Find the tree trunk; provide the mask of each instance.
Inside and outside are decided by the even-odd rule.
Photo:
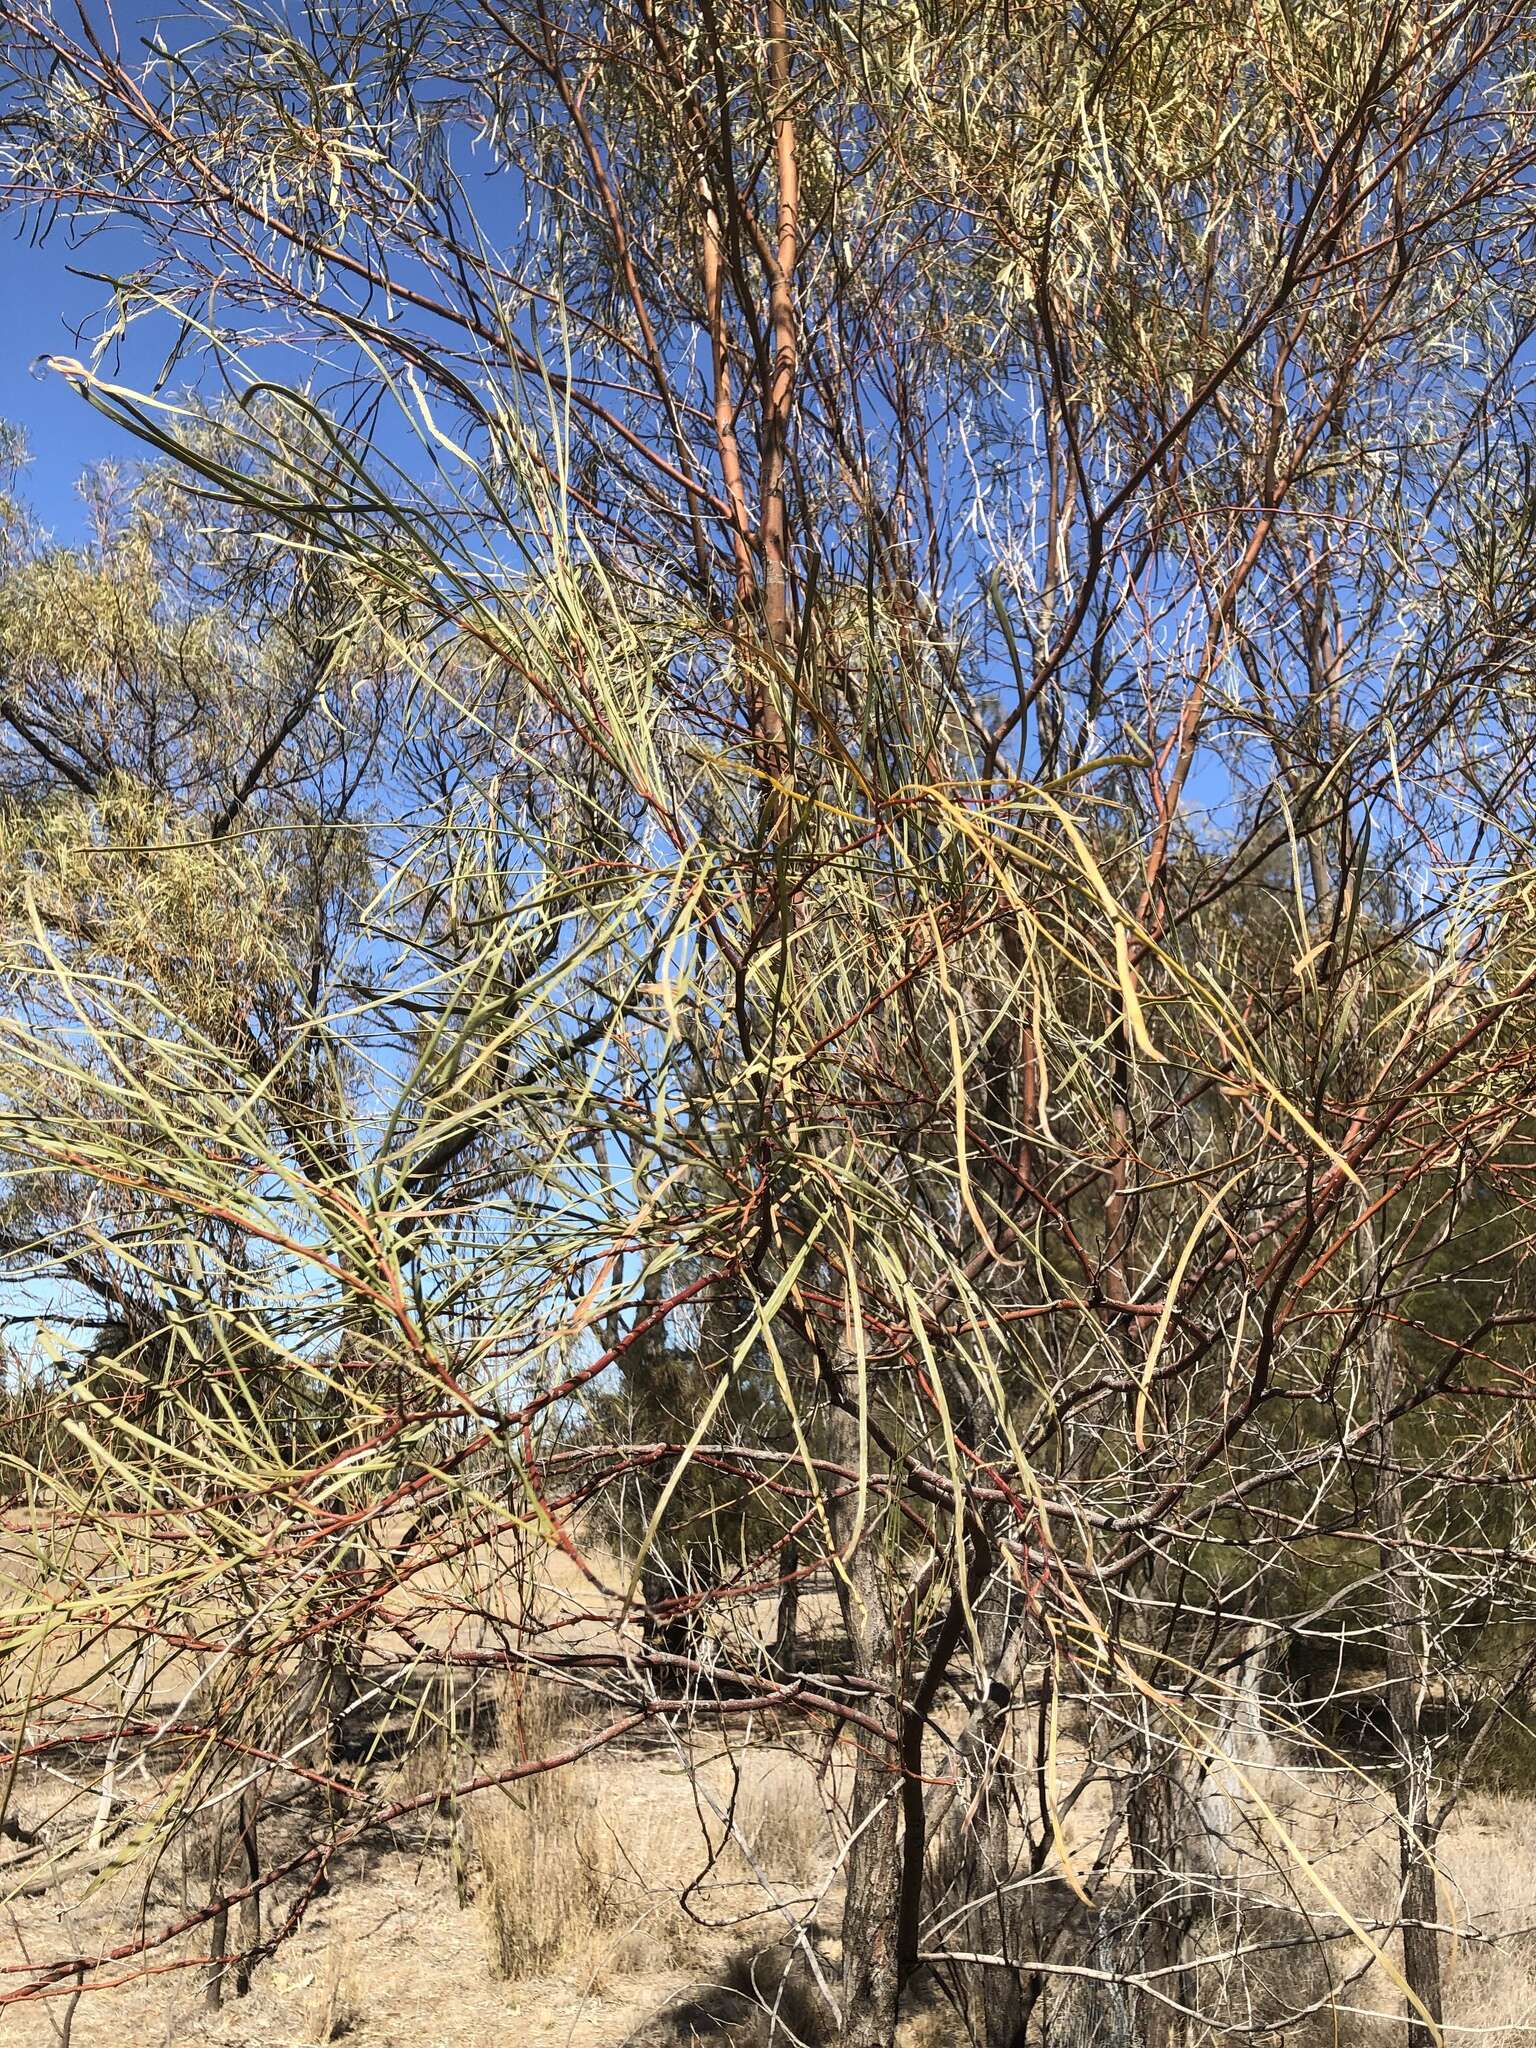
[[[220,2011],[223,2001],[228,1932],[228,1910],[223,1901],[225,1869],[225,1833],[222,1818],[215,1827],[210,1853],[211,1860],[210,1903],[218,1902],[218,1910],[211,1923],[210,1946],[210,1961],[205,1979],[205,2005],[210,2012]]]
[[[1367,1213],[1359,1224],[1360,1266],[1368,1303],[1371,1397],[1376,1423],[1378,1553],[1384,1588],[1386,1705],[1393,1751],[1392,1786],[1398,1824],[1404,1976],[1409,1990],[1407,2048],[1436,2048],[1444,2018],[1437,1920],[1437,1892],[1429,1801],[1429,1756],[1420,1725],[1419,1699],[1425,1666],[1425,1625],[1411,1572],[1409,1525],[1395,1452],[1393,1414],[1399,1393],[1394,1336],[1380,1314],[1381,1272],[1376,1218]]]
[[[792,1532],[784,1538],[779,1555],[780,1585],[775,1630],[770,1652],[771,1661],[776,1675],[785,1679],[793,1677],[797,1668],[800,1547],[797,1534]]]
[[[1417,1626],[1405,1602],[1388,1618],[1387,1703],[1394,1744],[1393,1790],[1398,1822],[1402,1899],[1404,1976],[1418,2007],[1410,2007],[1407,2048],[1437,2048],[1444,2015],[1437,1921],[1437,1893],[1429,1803],[1428,1757],[1420,1736],[1417,1702],[1419,1661],[1411,1644]]]
[[[240,1806],[239,1863],[242,1885],[255,1885],[260,1875],[259,1826],[260,1795],[258,1785],[253,1780],[242,1792]],[[253,1954],[260,1941],[260,1894],[252,1890],[240,1903],[238,1933],[239,1952],[236,1963],[234,1984],[237,1998],[245,1996],[249,1990]]]
[[[1149,1727],[1139,1763],[1139,1774],[1128,1795],[1127,1818],[1137,1922],[1137,1965],[1149,1988],[1139,1989],[1134,2000],[1139,2048],[1176,2048],[1183,2035],[1176,2014],[1166,2001],[1177,1989],[1176,1969],[1184,1944],[1183,1842],[1173,1778],[1166,1759],[1159,1755]]]
[[[997,1963],[954,1966],[970,2035],[985,2048],[1020,2048],[1028,2015],[1029,1889],[1010,1889],[1018,1861],[1012,1828],[1013,1764],[1006,1751],[1008,1693],[995,1683],[991,1694],[957,1746],[961,1791],[949,1808],[941,1853],[949,1911],[968,1903],[971,1910],[952,1932],[955,1947],[1002,1959]]]
[[[899,2002],[899,1945],[901,1866],[898,1831],[901,1777],[898,1748],[861,1728],[853,1731],[856,1755],[842,1932],[843,2018],[839,2048],[894,2048]],[[862,1697],[871,1712],[896,1727],[899,1695],[896,1649],[878,1563],[879,1521],[872,1490],[861,1529],[857,1526],[858,1500],[845,1496],[832,1504],[830,1521],[844,1567],[837,1584],[854,1672],[879,1689]],[[831,1430],[834,1457],[851,1470],[858,1467],[858,1423],[837,1412]]]

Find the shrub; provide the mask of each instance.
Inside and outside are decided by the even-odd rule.
[[[597,1817],[595,1788],[589,1771],[568,1768],[523,1780],[514,1790],[478,1802],[471,1826],[480,1865],[480,1903],[486,1930],[488,1958],[493,1973],[504,1978],[526,1978],[557,1966],[566,1956],[589,1949],[595,1936],[616,1924],[617,1899],[609,1837]]]

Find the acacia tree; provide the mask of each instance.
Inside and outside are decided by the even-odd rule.
[[[764,1706],[838,1727],[850,1752],[839,2038],[885,2048],[925,1971],[990,2048],[1034,2038],[1084,1981],[1153,2048],[1254,2001],[1231,1849],[1210,1826],[1211,1787],[1254,1642],[1315,1639],[1342,1603],[1320,1571],[1368,1555],[1356,1626],[1378,1649],[1396,1763],[1405,2011],[1422,2039],[1440,2026],[1432,1810],[1415,1683],[1479,1598],[1525,1625],[1521,1440],[1529,985],[1529,117],[1526,9],[1051,9],[704,5],[666,10],[464,2],[414,11],[205,9],[178,42],[124,53],[106,27],[13,5],[2,141],[12,198],[71,233],[133,222],[144,260],[116,289],[114,335],[159,322],[235,396],[223,413],[76,361],[55,367],[176,470],[205,550],[236,526],[278,590],[324,592],[323,622],[401,678],[371,886],[348,900],[351,979],[312,979],[289,1029],[338,1079],[327,1147],[294,1144],[282,1088],[178,986],[126,1003],[111,945],[84,929],[70,959],[39,939],[35,886],[12,916],[6,1110],[34,1203],[55,1204],[32,1258],[65,1285],[76,1190],[101,1187],[165,1324],[243,1379],[253,1338],[304,1425],[280,1443],[183,1374],[173,1422],[100,1390],[89,1428],[25,1439],[11,1467],[25,1540],[45,1545],[61,1513],[136,1519],[208,1649],[240,1629],[254,1698],[313,1636],[315,1583],[357,1641],[563,1674],[609,1705],[585,1747],[675,1709],[680,1679],[700,1725]],[[605,1503],[645,1503],[607,1645],[566,1652],[521,1575],[494,1571],[510,1529],[579,1554]],[[820,1567],[838,1600],[843,1656],[787,1674],[745,1603]],[[57,681],[3,709],[26,760],[105,816],[84,727]],[[1304,1901],[1278,1940],[1387,1949],[1285,1839],[1252,1842]],[[140,823],[129,911],[152,871],[190,905],[232,836],[222,810],[183,804],[178,868]],[[667,1601],[692,1633],[659,1629],[644,1557],[687,1542],[701,1477],[736,1539]],[[386,1817],[358,1786],[290,1868],[250,1874],[295,1919],[334,1847]],[[428,1573],[454,1560],[485,1629],[436,1641]],[[610,1379],[653,1392],[699,1316],[710,1339],[652,1403],[604,1399]],[[292,724],[255,721],[278,749],[322,728],[313,670]],[[1475,1200],[1504,1218],[1495,1274],[1460,1221]],[[1466,1502],[1493,1471],[1509,1518],[1484,1541]],[[1267,2025],[1330,1993],[1260,1983]],[[236,1489],[251,1503],[237,1580],[220,1514]],[[233,1696],[203,1739],[240,1740]]]

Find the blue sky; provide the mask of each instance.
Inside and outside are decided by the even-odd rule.
[[[121,259],[123,236],[105,237],[72,249],[61,223],[43,244],[33,244],[20,221],[10,218],[0,250],[0,417],[24,428],[34,457],[24,487],[40,517],[63,540],[81,532],[81,505],[73,486],[84,466],[110,455],[132,456],[131,441],[79,397],[59,377],[36,366],[43,355],[83,353],[74,330],[106,301],[106,287],[76,273],[81,269],[105,270]]]
[[[72,246],[67,221],[60,218],[42,243],[34,241],[31,223],[19,214],[0,212],[0,418],[25,429],[34,456],[25,491],[42,520],[66,541],[83,533],[82,507],[74,483],[84,466],[109,456],[132,457],[132,443],[55,376],[34,369],[42,356],[84,354],[75,330],[107,301],[107,288],[74,272],[126,270],[133,266],[137,236],[120,229]],[[126,55],[142,58],[142,43],[155,29],[174,42],[175,23],[185,16],[148,0],[126,0],[108,10],[97,0],[85,0],[93,27],[110,42],[113,32]]]

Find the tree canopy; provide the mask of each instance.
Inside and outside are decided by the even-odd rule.
[[[593,1748],[652,1720],[731,1727],[746,1712],[838,1731],[850,1758],[837,2027],[848,2048],[886,2048],[925,1975],[987,2048],[1041,2039],[1065,1973],[1108,1974],[1152,2048],[1232,2023],[1230,1980],[1192,1937],[1222,1889],[1190,1837],[1257,1645],[1281,1728],[1311,1730],[1346,1661],[1385,1714],[1401,1884],[1394,1928],[1364,1928],[1271,1813],[1254,1852],[1302,1906],[1278,1941],[1387,1956],[1415,2047],[1440,2035],[1433,1840],[1465,1760],[1522,1698],[1532,1660],[1528,1484],[1533,943],[1532,22],[1528,7],[839,5],[461,0],[291,10],[205,0],[143,41],[19,0],[0,59],[0,175],[24,219],[74,241],[127,227],[138,251],[81,354],[52,368],[143,447],[143,467],[95,474],[86,543],[55,543],[11,496],[0,568],[0,1145],[16,1362],[3,1452],[16,1697],[45,1744],[92,1647],[126,1671],[115,1737],[183,1745],[145,1855],[251,1777],[330,1754],[292,1699],[309,1667],[534,1671],[582,1694]],[[292,1926],[338,1846],[399,1814],[362,1772],[291,1866],[250,1874]],[[579,1569],[604,1626],[582,1640],[552,1621],[535,1581],[551,1546]],[[762,1614],[803,1581],[837,1609],[837,1642],[796,1646]],[[44,1991],[106,1961],[56,1955],[0,1997]]]

